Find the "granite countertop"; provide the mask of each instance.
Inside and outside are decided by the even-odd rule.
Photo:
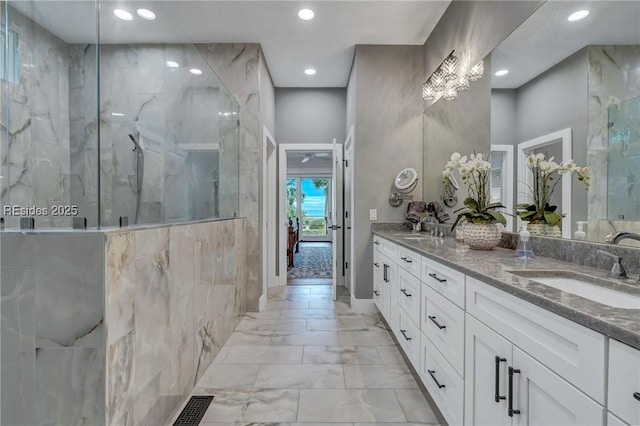
[[[488,251],[471,250],[468,246],[457,242],[452,238],[435,238],[419,233],[426,238],[418,240],[406,240],[402,236],[416,236],[415,233],[390,229],[375,229],[373,233],[414,251],[513,295],[631,346],[640,349],[640,306],[636,309],[616,308],[547,286],[509,272],[521,270],[550,270],[575,273],[604,280],[610,288],[640,296],[640,285],[637,281],[637,276],[631,276],[625,280],[618,280],[607,277],[607,271],[544,257],[538,256],[534,259],[515,259],[513,250],[498,248]]]

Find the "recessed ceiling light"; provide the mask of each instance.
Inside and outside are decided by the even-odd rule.
[[[112,112],[111,114],[113,115],[111,116],[122,117],[126,115],[124,113]]]
[[[495,71],[495,76],[504,76],[508,74],[509,72],[509,70],[507,69],[501,69],[496,72]]]
[[[315,14],[314,13],[311,9],[305,9],[307,8],[299,10],[298,15],[299,18],[303,20],[309,20],[313,19]]]
[[[146,20],[153,20],[157,19],[155,13],[148,9],[141,8],[136,10],[137,15],[141,18],[145,19]]]
[[[166,62],[166,66],[170,68],[175,68],[179,67],[179,63],[170,60]]]
[[[195,68],[191,68],[193,69],[190,69],[190,73],[196,75],[201,75],[203,72],[199,69]]]
[[[133,15],[127,11],[123,9],[115,9],[113,12],[116,17],[122,20],[129,21],[133,20]]]
[[[312,68],[308,68],[304,70],[304,73],[309,76],[315,75],[316,73],[316,69]]]
[[[580,10],[571,14],[567,19],[571,22],[577,21],[585,18],[590,14],[589,10]]]

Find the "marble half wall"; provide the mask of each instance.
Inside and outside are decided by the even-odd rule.
[[[106,360],[107,394],[107,424],[120,426],[144,424],[155,425],[164,423],[175,411],[213,360],[236,326],[246,310],[246,278],[247,258],[245,249],[246,219],[229,219],[216,221],[113,233],[107,235],[106,303],[108,324]]]
[[[4,232],[1,236],[1,316],[0,325],[2,408],[0,423],[14,426],[104,424],[105,415],[105,348],[104,303],[104,235],[96,233],[73,233],[25,234],[17,232]]]
[[[589,191],[588,210],[589,227],[588,232],[589,239],[596,239],[601,242],[603,237],[614,230],[605,219],[618,219],[608,217],[608,163],[609,151],[608,124],[609,120],[608,113],[609,107],[636,97],[640,96],[640,45],[617,45],[615,46],[588,46],[588,53],[589,82],[588,91],[588,164],[590,168],[592,185]],[[639,228],[638,221],[616,221],[616,231],[627,230],[631,231]]]

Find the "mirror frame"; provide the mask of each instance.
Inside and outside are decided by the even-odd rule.
[[[514,230],[515,207],[513,198],[514,188],[514,145],[491,144],[490,153],[496,152],[500,152],[504,153],[504,171],[505,173],[502,180],[505,188],[505,198],[503,201],[507,213],[505,231],[513,232]]]
[[[528,141],[522,142],[517,145],[518,166],[517,167],[518,188],[517,197],[518,203],[527,203],[527,189],[532,183],[532,174],[528,172],[527,161],[528,152],[534,149],[550,145],[560,141],[562,145],[562,162],[568,161],[572,155],[572,128],[566,128],[559,131],[553,132]],[[572,221],[571,202],[571,173],[566,173],[562,175],[562,202],[561,211],[568,224],[562,225],[562,238],[571,238]],[[521,221],[518,217],[517,222],[519,229]]]

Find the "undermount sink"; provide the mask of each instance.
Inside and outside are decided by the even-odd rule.
[[[613,281],[603,280],[578,273],[562,271],[522,270],[508,271],[508,272],[521,277],[527,278],[532,281],[569,293],[606,305],[613,307],[627,309],[640,309],[640,286],[637,292],[628,292],[613,288],[620,285]]]
[[[399,237],[406,240],[422,240],[426,239],[433,238],[428,235],[417,235],[405,233],[403,234],[392,234],[396,237]]]

